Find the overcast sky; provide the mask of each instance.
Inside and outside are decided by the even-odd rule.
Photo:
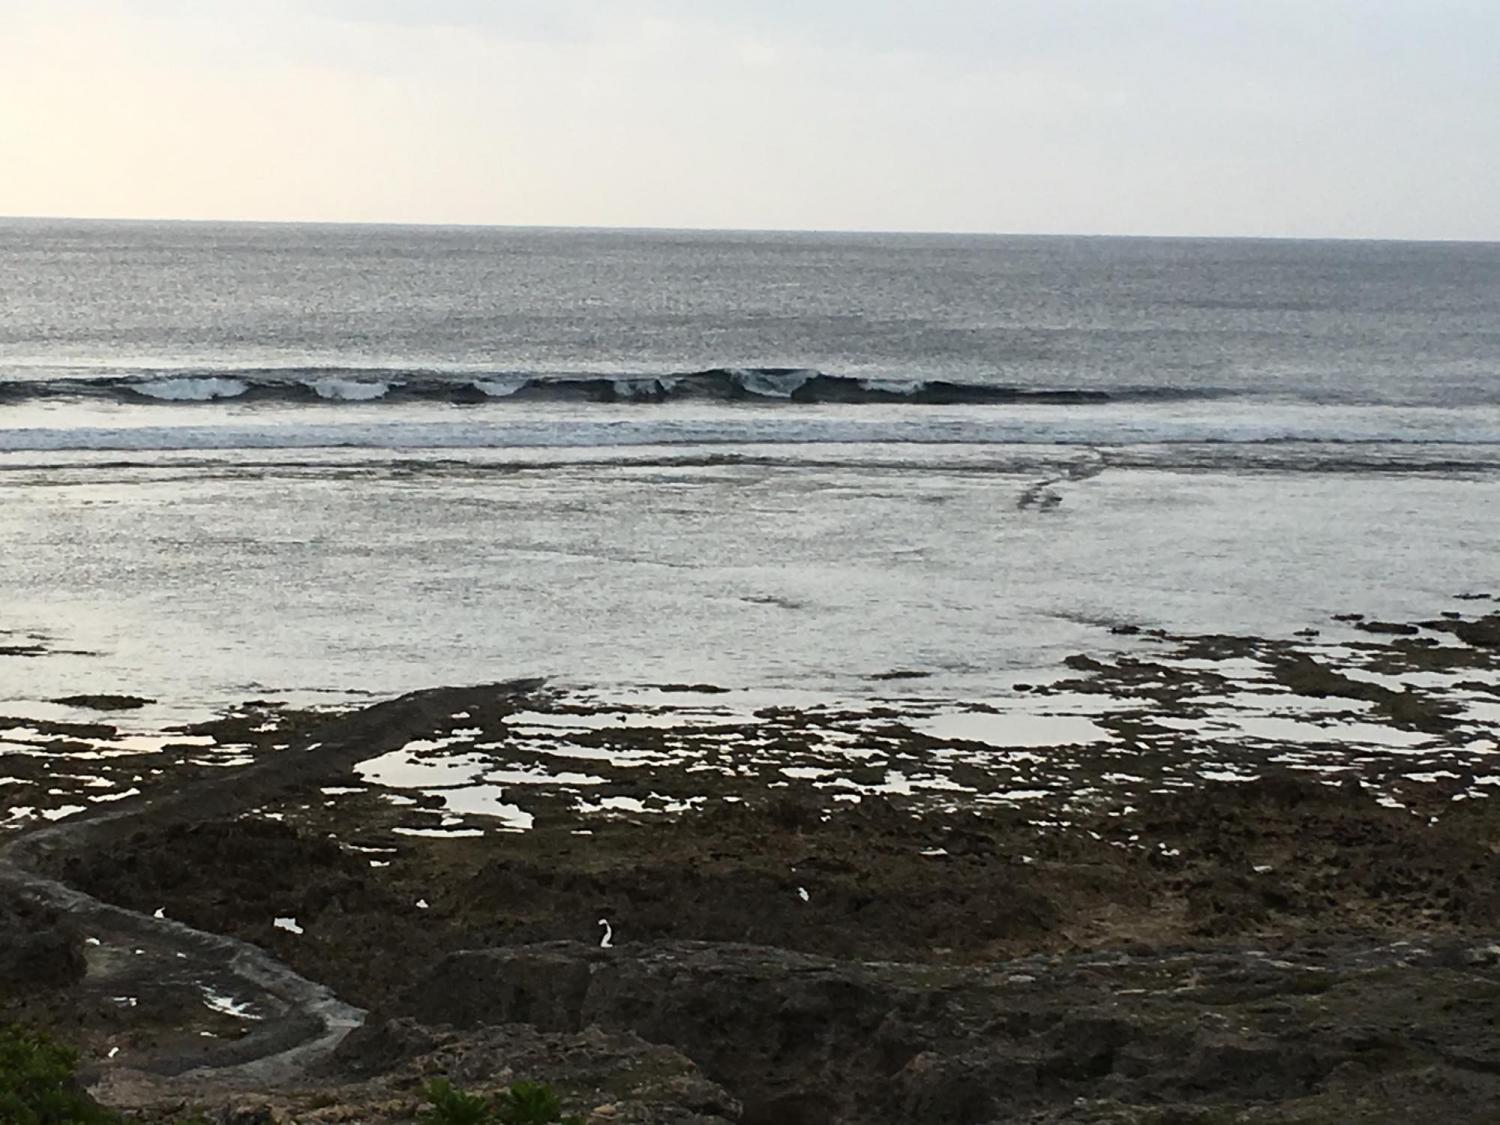
[[[635,226],[1500,239],[1500,1],[1468,0],[239,0],[0,0],[0,214]]]

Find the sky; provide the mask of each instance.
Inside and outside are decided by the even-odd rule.
[[[0,0],[0,215],[614,226],[1384,238],[1500,239],[1500,2],[1478,0],[239,0]]]

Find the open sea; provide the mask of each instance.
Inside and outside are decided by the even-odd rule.
[[[533,674],[580,686],[707,682],[742,688],[869,695],[894,671],[917,673],[902,692],[981,696],[1070,654],[1119,644],[1112,625],[1284,635],[1350,611],[1403,619],[1455,609],[1455,594],[1500,590],[1500,245],[1212,240],[659,232],[0,220],[0,631],[0,680],[0,700],[122,690],[200,708],[271,694],[334,699]]]

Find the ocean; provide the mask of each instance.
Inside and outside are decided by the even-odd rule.
[[[0,656],[0,700],[117,690],[209,709],[260,695],[335,700],[522,675],[625,688],[688,680],[756,691],[874,696],[898,681],[906,694],[977,699],[1079,653],[1126,644],[1121,627],[1284,636],[1350,612],[1409,619],[1455,608],[1454,596],[1500,586],[1500,245],[1226,240],[673,232],[5,220],[0,228],[0,645],[29,655]]]

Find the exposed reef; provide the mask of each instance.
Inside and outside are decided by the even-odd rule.
[[[260,700],[213,721],[147,736],[107,722],[26,714],[0,719],[8,839],[0,856],[0,1010],[78,1042],[99,1097],[152,1121],[198,1104],[222,1121],[409,1121],[432,1073],[486,1093],[520,1077],[546,1080],[589,1122],[1165,1122],[1480,1121],[1500,1097],[1500,885],[1493,862],[1500,845],[1500,615],[1447,614],[1397,629],[1348,623],[1295,639],[1172,635],[1144,626],[1117,626],[1118,645],[987,699],[882,698],[781,702],[705,684],[662,685],[625,697],[524,682],[426,691],[346,712],[301,711]],[[597,948],[599,918],[611,921],[613,948]]]

